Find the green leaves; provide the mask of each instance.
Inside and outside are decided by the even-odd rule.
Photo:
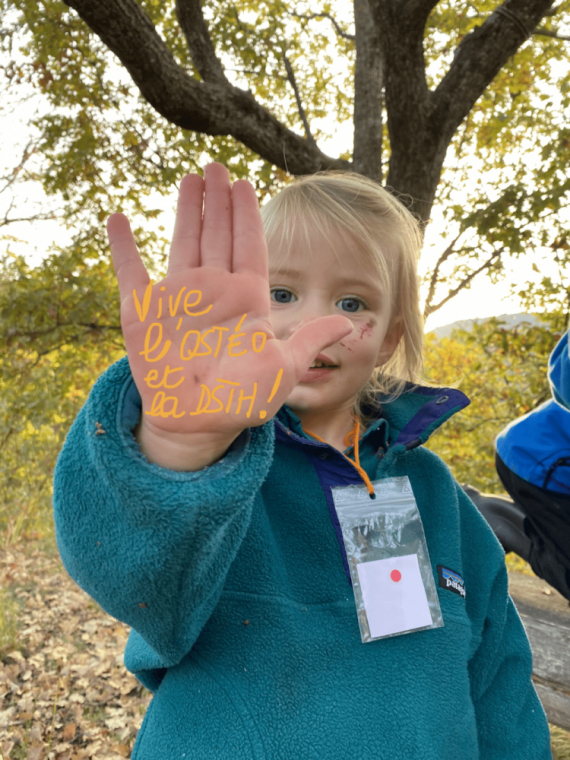
[[[436,305],[446,291],[446,285],[460,282],[500,250],[500,255],[487,270],[490,277],[499,277],[520,256],[530,256],[539,261],[543,257],[550,258],[549,250],[556,240],[564,236],[569,224],[570,178],[567,167],[570,163],[568,124],[570,120],[570,44],[565,41],[535,33],[498,74],[474,107],[452,141],[439,187],[436,208],[442,211],[445,222],[444,238],[457,239],[453,251],[437,274],[439,289],[433,301]],[[436,84],[461,37],[483,22],[496,7],[496,3],[461,4],[439,2],[429,18],[425,43],[431,62],[431,83]],[[570,20],[570,2],[566,1],[555,5],[555,14],[545,18],[539,28],[549,31],[560,28],[564,34]],[[565,250],[554,263],[561,280],[569,262]],[[563,308],[565,294],[563,286],[549,308]],[[535,292],[535,283],[519,284],[527,294]],[[529,308],[539,308],[542,302],[528,302]]]
[[[112,269],[106,261],[95,258],[94,235],[77,240],[70,251],[52,254],[38,267],[30,267],[22,258],[10,257],[2,262],[3,279],[0,288],[0,349],[3,359],[0,369],[0,497],[4,506],[0,520],[0,529],[13,540],[32,531],[51,534],[50,507],[51,480],[56,458],[70,423],[79,410],[96,376],[124,352],[119,322],[118,301]]]
[[[430,440],[428,446],[446,461],[459,483],[468,483],[485,492],[497,493],[503,490],[494,468],[494,442],[498,433],[510,422],[531,411],[551,397],[547,376],[548,357],[566,328],[567,314],[554,311],[537,324],[523,323],[511,330],[505,329],[503,322],[496,318],[474,325],[472,331],[454,331],[450,337],[437,340],[433,334],[427,338],[426,367],[428,377],[437,384],[458,386],[471,400],[471,405],[447,422]]]
[[[6,502],[23,505],[46,493],[50,465],[65,432],[94,379],[122,350],[115,281],[109,262],[103,221],[114,211],[123,210],[140,227],[135,233],[147,265],[157,273],[163,267],[167,242],[153,220],[160,216],[161,195],[170,195],[184,174],[216,159],[227,165],[233,178],[251,178],[261,200],[288,180],[287,174],[264,161],[234,138],[187,131],[172,125],[150,107],[117,60],[75,12],[59,0],[0,0],[0,81],[2,110],[28,86],[42,96],[42,113],[32,122],[35,161],[19,170],[15,182],[36,178],[62,208],[61,223],[73,233],[72,245],[49,252],[40,266],[9,257],[0,262],[0,344],[4,359],[0,375],[0,443],[6,468],[0,476]],[[548,255],[554,267],[515,287],[527,307],[563,311],[567,301],[570,248],[568,241],[570,182],[570,43],[536,33],[501,70],[458,130],[448,151],[436,202],[444,222],[443,249],[455,240],[432,273],[432,307],[469,284],[478,270],[497,280],[516,257]],[[305,129],[284,64],[287,56],[312,134],[319,144],[352,123],[355,49],[352,7],[337,0],[321,1],[317,10],[306,0],[204,0],[202,8],[214,48],[231,82],[252,95],[289,128],[304,136]],[[440,0],[428,18],[424,39],[427,86],[436,88],[451,64],[458,45],[497,8],[495,0],[474,3]],[[191,76],[199,80],[175,12],[175,0],[138,0],[176,61]],[[498,352],[507,350],[497,330],[492,350],[482,344],[467,344],[478,378],[499,376]],[[540,26],[548,33],[569,35],[570,0],[562,0]],[[452,344],[448,361],[459,367],[460,350]],[[351,140],[334,150],[350,159]],[[390,155],[389,134],[384,134],[385,166]],[[24,478],[21,462],[35,462]],[[509,350],[517,343],[507,338]]]

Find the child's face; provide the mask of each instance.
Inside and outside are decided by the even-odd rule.
[[[374,368],[388,361],[397,346],[401,335],[399,320],[391,320],[390,294],[383,290],[378,276],[370,273],[354,254],[354,248],[339,238],[328,238],[314,234],[310,239],[310,252],[305,246],[295,244],[283,268],[278,270],[273,269],[270,249],[269,264],[271,295],[271,322],[277,338],[286,339],[305,323],[319,317],[340,314],[350,319],[354,325],[353,330],[347,337],[323,350],[319,355],[330,368],[308,370],[285,402],[299,414],[351,410],[358,393],[370,378]]]

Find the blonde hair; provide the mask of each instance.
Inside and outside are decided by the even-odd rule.
[[[358,396],[355,412],[364,420],[363,408],[369,404],[376,406],[381,394],[384,401],[395,400],[404,390],[407,382],[422,381],[423,357],[423,319],[419,304],[419,282],[417,266],[423,240],[421,224],[396,197],[373,181],[354,173],[328,172],[307,176],[290,183],[261,208],[261,212],[271,260],[278,256],[278,267],[283,266],[295,241],[307,242],[306,249],[310,254],[309,236],[316,232],[326,237],[341,238],[353,246],[361,263],[382,280],[382,285],[390,291],[392,307],[391,321],[399,317],[402,328],[402,336],[392,357],[383,365],[377,368]]]

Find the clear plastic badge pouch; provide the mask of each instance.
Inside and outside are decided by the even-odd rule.
[[[332,488],[332,493],[343,536],[353,586],[362,643],[400,634],[444,626],[428,552],[422,522],[408,476],[373,481],[376,499],[371,499],[365,485],[355,485]]]

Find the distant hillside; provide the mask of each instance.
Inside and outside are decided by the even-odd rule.
[[[459,329],[469,331],[472,329],[474,324],[480,324],[488,321],[488,318],[476,319],[460,320],[450,324],[436,328],[430,331],[439,338],[448,337],[454,329]],[[535,315],[530,314],[520,313],[521,314],[501,315],[496,318],[505,323],[505,328],[510,329],[523,322],[529,322],[532,324],[537,324],[539,320]]]

